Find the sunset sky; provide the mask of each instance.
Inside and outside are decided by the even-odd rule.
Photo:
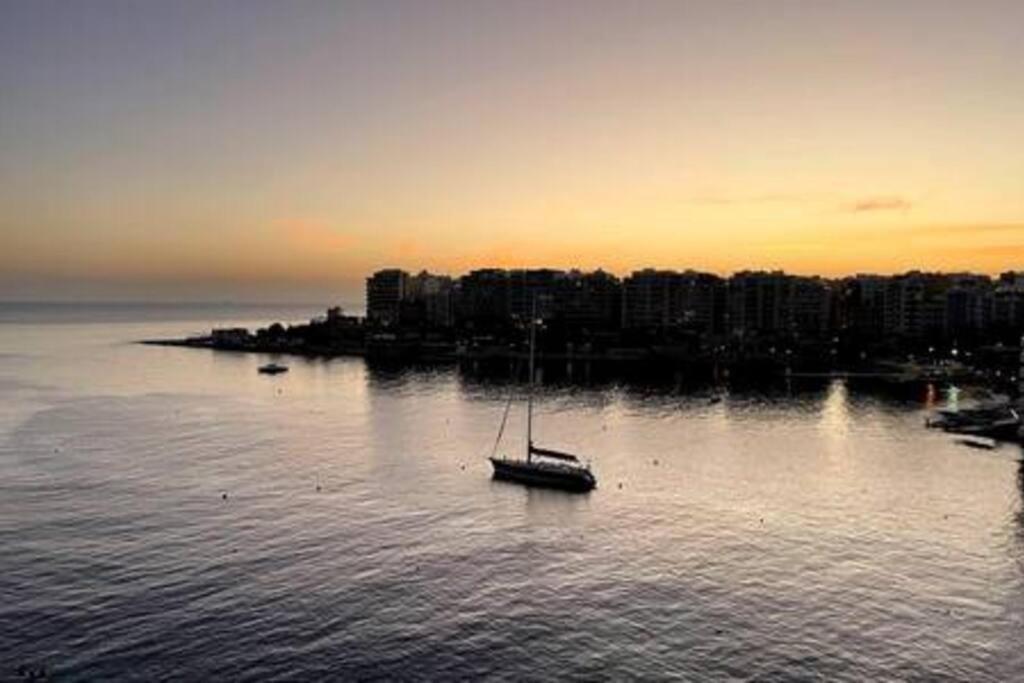
[[[310,300],[357,299],[367,272],[386,265],[457,273],[481,266],[604,267],[620,274],[641,266],[703,269],[723,273],[751,266],[830,275],[917,269],[1024,270],[1024,1],[980,1],[586,1],[154,2],[0,0],[0,300],[69,298]]]

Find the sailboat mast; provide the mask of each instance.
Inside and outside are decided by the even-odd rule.
[[[536,329],[537,306],[536,295],[534,295],[532,306],[532,311],[530,323],[529,364],[528,408],[527,411],[527,461],[530,461],[532,456],[532,412],[533,392],[535,372],[535,351]]]

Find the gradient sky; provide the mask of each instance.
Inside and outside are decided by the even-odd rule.
[[[915,267],[996,272],[1024,264],[1024,1],[906,1],[531,1],[209,2],[0,0],[0,299],[57,298],[358,299],[366,272],[389,265],[455,272],[486,265],[604,268],[621,273],[640,266],[693,267],[724,273],[746,267],[778,267],[805,273],[891,272]]]

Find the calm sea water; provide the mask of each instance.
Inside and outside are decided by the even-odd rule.
[[[531,490],[490,480],[488,456],[510,386],[450,370],[376,370],[358,359],[286,359],[292,372],[269,378],[255,371],[269,357],[134,345],[134,339],[191,334],[232,318],[301,319],[316,311],[199,310],[189,314],[26,311],[0,313],[0,680],[15,678],[18,665],[45,665],[60,680],[552,679],[929,680],[1021,680],[1024,676],[1024,478],[1019,447],[978,452],[923,427],[924,398],[898,400],[837,381],[732,393],[713,406],[702,393],[610,383],[586,387],[546,386],[536,406],[540,442],[589,455],[601,486],[586,497]],[[508,449],[522,448],[521,413],[514,413]]]

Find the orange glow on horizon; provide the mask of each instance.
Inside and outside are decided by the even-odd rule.
[[[973,3],[933,9],[930,3],[759,3],[623,3],[593,0],[544,8],[514,3],[488,9],[412,3],[399,14],[378,6],[305,8],[285,21],[244,8],[206,4],[165,13],[145,4],[111,12],[76,3],[5,11],[10,41],[0,43],[0,247],[0,298],[86,292],[92,283],[134,291],[275,291],[358,292],[365,275],[384,266],[458,274],[480,267],[602,268],[619,275],[644,267],[694,269],[724,274],[748,268],[830,276],[926,270],[997,272],[1024,268],[1024,97],[1017,67],[1024,59],[1024,3]],[[219,34],[205,18],[245,30]],[[82,27],[70,37],[61,26]]]

